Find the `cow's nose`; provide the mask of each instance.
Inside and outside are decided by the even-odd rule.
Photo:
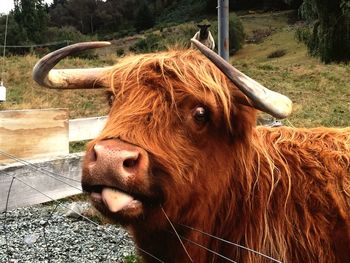
[[[112,177],[121,179],[125,179],[132,177],[142,176],[146,171],[148,167],[148,160],[147,153],[141,148],[117,139],[110,139],[97,142],[94,146],[87,151],[85,163],[91,175],[95,177],[106,179]]]

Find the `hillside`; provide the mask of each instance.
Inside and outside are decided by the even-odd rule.
[[[256,44],[248,44],[231,59],[231,63],[247,74],[253,77],[271,89],[276,90],[290,97],[294,103],[293,108],[293,113],[288,119],[286,124],[299,127],[328,126],[337,126],[339,127],[350,126],[350,65],[340,64],[330,64],[326,65],[322,63],[317,59],[309,56],[304,44],[298,42],[295,38],[295,31],[299,24],[288,24],[288,18],[283,15],[285,13],[280,13],[281,17],[277,14],[271,15],[267,14],[257,16],[253,15],[249,15],[241,17],[246,29],[251,28],[253,30],[258,23],[261,28],[271,27],[274,31],[262,43]],[[276,58],[266,58],[274,52],[278,53],[282,51],[286,55]]]
[[[255,13],[240,16],[244,26],[248,43],[231,58],[231,63],[245,73],[261,82],[270,88],[281,92],[289,96],[294,101],[294,111],[292,115],[285,123],[289,125],[309,127],[314,126],[350,126],[350,65],[336,64],[323,65],[317,59],[309,57],[305,46],[295,40],[295,31],[299,24],[290,24],[290,12],[278,12],[276,13]],[[107,104],[102,90],[92,91],[61,91],[49,90],[39,87],[31,79],[31,71],[38,57],[31,55],[6,57],[5,64],[4,84],[8,89],[8,102],[0,104],[0,110],[11,109],[63,107],[69,108],[71,118],[103,115],[107,113]],[[106,51],[100,51],[98,57],[92,59],[72,58],[64,60],[59,67],[86,67],[110,65],[123,58],[116,55],[116,50],[133,44],[141,35],[136,37],[120,39],[115,43],[119,44]],[[180,25],[190,27],[194,23],[188,23]],[[150,30],[155,33],[160,31],[156,31]]]

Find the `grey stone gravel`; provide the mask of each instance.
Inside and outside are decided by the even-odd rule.
[[[57,206],[54,202],[49,205],[40,205],[12,210],[7,213],[7,218],[5,223],[5,213],[0,213],[0,262],[26,263],[33,262],[46,262],[50,263],[59,262],[75,262],[79,263],[98,262],[125,262],[126,257],[133,258],[136,253],[133,243],[125,230],[115,225],[95,225],[81,217],[72,217],[66,216],[67,212],[67,208],[61,207],[77,207],[70,202],[60,202],[61,206]],[[89,204],[83,203],[78,205],[86,208]],[[7,233],[5,238],[5,229]]]

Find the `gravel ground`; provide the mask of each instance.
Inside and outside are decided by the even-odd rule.
[[[66,207],[77,206],[77,203],[65,202],[60,202],[60,207],[53,203],[49,205],[40,205],[12,210],[7,213],[7,219],[5,223],[5,213],[0,213],[0,262],[32,262],[82,262],[86,263],[91,262],[134,262],[136,252],[129,235],[122,228],[112,225],[102,225],[97,226],[80,217],[68,216],[69,212]],[[80,208],[85,209],[90,205],[87,203],[78,203]],[[6,246],[5,225],[7,232],[7,244]]]

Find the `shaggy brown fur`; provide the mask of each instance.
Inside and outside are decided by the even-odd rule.
[[[238,262],[272,262],[267,259],[182,227],[177,224],[184,224],[261,252],[285,262],[317,262],[321,263],[350,262],[350,128],[338,129],[325,128],[299,129],[286,127],[274,128],[256,127],[256,110],[238,103],[246,98],[216,67],[195,51],[171,51],[164,53],[135,56],[123,59],[111,72],[111,91],[115,96],[106,127],[98,138],[89,145],[90,149],[97,141],[109,138],[119,138],[147,150],[151,163],[147,180],[152,183],[144,192],[154,194],[181,235]],[[148,206],[142,216],[122,221],[132,233],[138,246],[167,262],[185,262],[189,260],[159,206]],[[184,240],[185,245],[194,262],[227,262],[217,256]],[[199,104],[210,111],[210,120],[206,123],[197,123],[193,118],[193,111]],[[141,253],[145,262],[157,262],[150,257]]]

